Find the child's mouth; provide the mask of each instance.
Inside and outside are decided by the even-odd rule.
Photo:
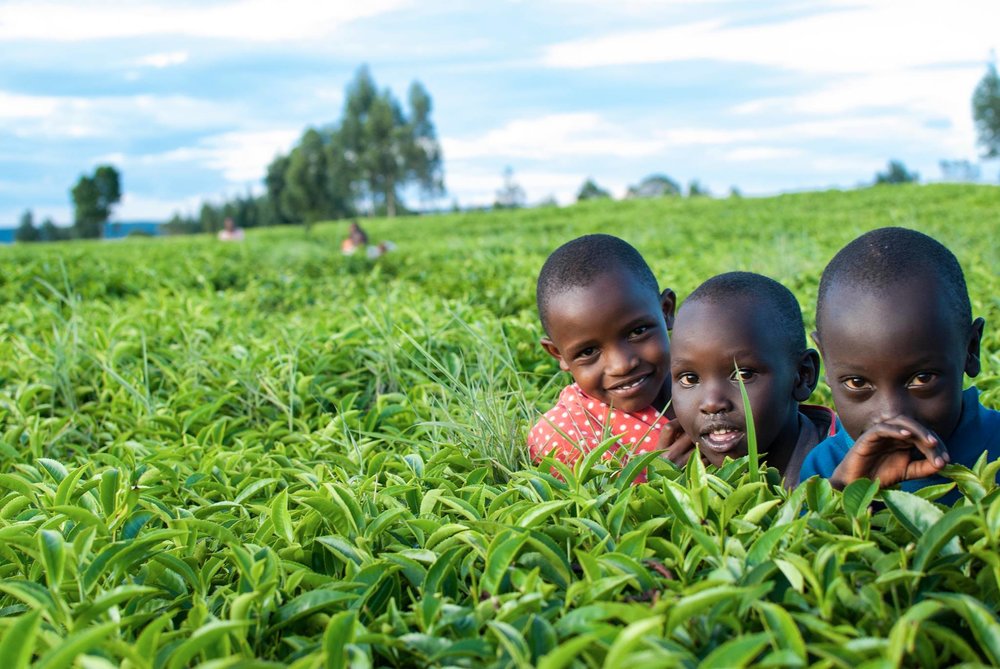
[[[638,393],[643,387],[651,375],[647,374],[626,383],[618,385],[608,389],[609,392],[620,397],[630,397]]]
[[[705,447],[715,452],[723,453],[727,453],[733,450],[742,439],[744,435],[744,430],[730,426],[715,426],[704,431],[701,435],[699,441]]]

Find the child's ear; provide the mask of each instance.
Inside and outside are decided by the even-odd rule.
[[[660,295],[660,301],[666,324],[667,330],[672,330],[674,323],[674,319],[676,307],[676,296],[673,290],[669,288],[665,288]]]
[[[970,377],[975,377],[981,372],[981,361],[980,352],[981,340],[984,334],[985,320],[981,316],[973,321],[969,338],[967,349],[967,353],[964,371]]]
[[[560,366],[560,369],[568,372],[570,369],[557,347],[551,339],[547,337],[540,338],[540,344],[547,353],[558,361]]]
[[[796,374],[795,385],[793,389],[793,396],[796,401],[800,403],[806,401],[815,389],[818,384],[820,364],[819,355],[815,349],[807,349],[800,358]]]

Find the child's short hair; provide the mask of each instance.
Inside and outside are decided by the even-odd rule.
[[[657,295],[659,291],[658,284],[649,266],[636,249],[622,239],[606,234],[590,234],[572,240],[557,248],[546,260],[538,276],[536,298],[540,318],[545,331],[549,333],[548,314],[550,301],[558,294],[571,288],[588,286],[597,278],[615,270],[626,270]]]
[[[771,278],[751,272],[736,271],[718,275],[705,281],[685,299],[685,303],[704,301],[715,303],[734,298],[763,301],[775,320],[773,324],[775,336],[783,338],[790,354],[797,356],[802,354],[806,349],[805,329],[800,306],[796,298],[788,288]]]
[[[856,288],[862,288],[876,292],[923,274],[936,277],[958,327],[963,327],[972,322],[971,306],[963,272],[955,255],[942,244],[926,234],[900,227],[884,227],[865,233],[841,249],[827,265],[820,280],[816,312],[817,330],[821,331],[825,301],[832,287],[837,283],[846,281]]]

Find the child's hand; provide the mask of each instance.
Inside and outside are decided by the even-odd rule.
[[[882,488],[895,485],[903,481],[923,478],[932,475],[944,467],[951,460],[946,448],[937,435],[910,417],[896,416],[884,420],[867,430],[858,438],[834,472],[830,480],[834,488],[841,489],[858,478],[878,479]],[[926,459],[913,459],[915,449],[923,454]]]
[[[668,423],[660,433],[657,444],[657,450],[662,451],[665,458],[682,467],[686,464],[691,454],[696,451],[696,445],[683,430],[678,421],[674,420]]]

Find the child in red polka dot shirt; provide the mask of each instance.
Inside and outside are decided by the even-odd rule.
[[[540,343],[575,380],[561,392],[558,401],[529,432],[527,442],[533,462],[549,455],[569,465],[612,435],[619,437],[618,446],[628,450],[620,459],[656,449],[660,432],[672,416],[668,412],[670,396],[670,356],[668,328],[672,326],[676,296],[669,288],[660,293],[655,277],[639,253],[623,240],[609,235],[598,234],[581,237],[563,245],[550,255],[539,274],[537,296],[539,313],[546,335]],[[614,448],[604,456],[614,457]]]

